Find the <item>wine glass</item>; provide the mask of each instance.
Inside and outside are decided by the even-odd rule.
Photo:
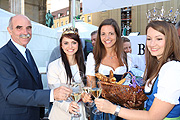
[[[76,71],[74,75],[72,77],[71,87],[74,92],[74,89],[81,89],[82,92],[83,83],[82,80],[83,80],[85,76],[83,72],[81,71]]]
[[[73,100],[73,102],[74,100],[77,104],[78,102],[81,98],[82,89],[83,85],[82,81],[85,75],[84,74],[82,71],[76,71],[74,74],[72,73],[73,74],[72,79],[71,88],[73,92],[72,91],[71,97]],[[73,114],[72,117],[77,118],[81,116],[81,115],[78,111],[77,114]]]
[[[73,74],[72,79],[72,83],[82,83],[82,81],[85,77],[85,74],[81,71],[76,71],[74,74],[72,73]]]
[[[68,88],[71,89],[71,86],[70,85],[65,83],[61,83],[60,86],[63,86]],[[70,95],[71,94],[67,95],[68,97],[66,101],[72,101],[70,97]],[[60,100],[59,102],[63,101],[64,100]]]
[[[84,90],[82,91],[91,96],[92,94],[91,95],[92,85],[92,81],[90,79],[86,79],[89,77],[85,77],[83,80],[83,83],[84,85],[82,89]],[[84,105],[88,108],[92,108],[94,106],[94,102],[90,103],[92,102],[88,102]]]
[[[97,97],[98,99],[101,94],[102,90],[100,82],[98,80],[97,85],[94,89],[93,87],[91,91],[92,94],[95,98],[96,99]],[[96,108],[91,112],[96,115],[102,114],[103,113]]]
[[[73,91],[71,95],[72,100],[76,102],[77,104],[78,102],[81,98],[82,89],[81,86],[80,87],[78,83],[77,83],[75,84],[72,86],[71,86]],[[78,118],[82,115],[81,114],[80,112],[75,112],[78,114],[72,114],[72,118]]]

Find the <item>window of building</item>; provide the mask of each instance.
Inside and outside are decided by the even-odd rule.
[[[61,14],[59,12],[58,14],[58,18],[60,18]]]
[[[57,27],[59,27],[59,22],[57,22]]]
[[[61,26],[63,26],[63,21],[61,21]]]
[[[84,17],[80,17],[82,18],[80,19],[84,21]]]
[[[69,10],[67,10],[66,14],[69,15]]]
[[[88,16],[88,22],[91,22],[91,16]]]
[[[66,20],[65,24],[68,24],[68,21]]]

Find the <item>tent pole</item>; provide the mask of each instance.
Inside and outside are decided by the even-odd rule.
[[[75,0],[72,0],[71,3],[71,22],[73,27],[75,27]]]

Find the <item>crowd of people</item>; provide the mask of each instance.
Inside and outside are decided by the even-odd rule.
[[[32,27],[30,19],[26,16],[22,15],[14,15],[9,21],[8,31],[11,37],[7,44],[0,48],[0,120],[36,120],[43,119],[44,115],[44,107],[51,108],[49,111],[49,119],[52,120],[87,120],[110,120],[133,119],[171,119],[176,120],[180,119],[180,79],[178,75],[180,72],[180,42],[178,33],[179,33],[180,22],[176,23],[176,27],[172,24],[165,21],[151,21],[146,27],[146,38],[145,59],[146,65],[145,69],[140,69],[140,64],[135,61],[133,55],[131,54],[132,50],[130,40],[121,36],[120,28],[114,19],[104,19],[99,26],[98,30],[91,33],[91,38],[93,49],[87,56],[87,60],[85,63],[81,40],[76,27],[65,28],[59,41],[60,45],[56,47],[56,52],[52,52],[58,55],[50,60],[47,71],[47,77],[49,90],[43,90],[41,78],[34,60],[27,46],[32,36]],[[148,98],[145,104],[145,110],[132,110],[120,105],[115,104],[105,99],[101,96],[93,100],[91,94],[83,92],[78,103],[73,100],[71,96],[75,89],[84,87],[81,73],[85,75],[87,80],[87,86],[92,87],[92,88],[97,86],[97,80],[95,74],[100,73],[105,76],[109,77],[109,72],[112,71],[117,82],[119,81],[126,72],[133,70],[134,69],[138,69],[146,82],[144,92]],[[95,105],[87,110],[85,103],[93,103],[94,100]],[[101,110],[101,114],[93,114],[91,111],[95,109]],[[76,118],[72,116],[78,113],[82,114]],[[74,84],[75,88],[71,88]],[[89,117],[87,114],[88,111]]]

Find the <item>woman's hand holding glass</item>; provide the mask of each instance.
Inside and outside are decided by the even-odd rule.
[[[109,101],[105,99],[100,98],[96,98],[95,100],[95,104],[98,110],[105,113],[109,113],[114,114],[114,112],[117,106],[113,104]]]
[[[80,108],[77,102],[73,101],[69,104],[69,113],[73,114],[77,114],[77,111],[78,113]]]
[[[94,88],[93,87],[91,91],[93,96],[94,96],[96,101],[97,97],[98,99],[101,94],[102,90],[100,82],[98,80],[97,85],[98,86]],[[96,115],[102,114],[102,112],[97,109],[95,109],[91,112]]]
[[[80,108],[78,104],[78,103],[81,98],[82,88],[81,87],[81,83],[75,83],[71,85],[71,87],[73,91],[71,95],[72,102],[70,104],[69,108],[69,112],[72,113],[72,117],[77,118],[81,116],[81,114],[79,112],[79,108]]]
[[[86,106],[86,107],[90,106],[88,104],[93,103],[91,96],[91,93],[87,93],[83,92],[82,95],[82,101],[85,103],[87,103]],[[92,105],[91,107],[93,107]]]
[[[94,106],[94,104],[91,98],[91,97],[92,83],[90,79],[86,78],[83,79],[84,87],[81,89],[83,89],[82,98],[82,100],[85,104],[87,108],[90,108]]]

